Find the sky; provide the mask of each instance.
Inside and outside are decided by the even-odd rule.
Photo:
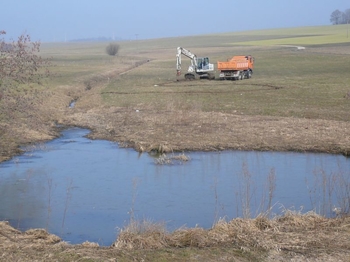
[[[7,39],[16,39],[21,33],[28,33],[33,41],[50,42],[61,42],[79,39],[85,39],[102,37],[129,40],[184,36],[253,30],[309,26],[330,25],[330,14],[337,9],[344,11],[350,8],[350,0],[251,0],[247,1],[227,0],[170,0],[50,0],[0,0],[0,31],[5,29]]]

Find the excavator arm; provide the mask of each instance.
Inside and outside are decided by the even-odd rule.
[[[191,60],[191,66],[190,66],[188,71],[190,72],[194,72],[198,66],[197,63],[197,56],[186,49],[181,47],[177,47],[177,63],[176,67],[177,69],[177,74],[178,76],[181,75],[181,55],[183,55],[187,57]]]

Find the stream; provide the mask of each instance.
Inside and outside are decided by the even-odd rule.
[[[0,164],[0,220],[8,220],[12,226],[21,230],[32,228],[44,228],[68,242],[75,244],[87,241],[96,242],[103,246],[111,245],[116,239],[119,231],[133,219],[164,223],[169,231],[182,227],[200,227],[209,228],[220,219],[230,219],[238,217],[254,217],[263,212],[268,216],[280,215],[288,209],[303,213],[313,211],[326,216],[335,216],[334,207],[349,212],[350,190],[350,159],[340,155],[281,152],[259,152],[237,151],[205,152],[184,152],[189,161],[181,161],[170,158],[179,154],[167,154],[170,163],[163,164],[150,154],[140,154],[132,149],[120,148],[117,143],[103,140],[91,140],[85,137],[90,130],[75,128],[63,130],[62,136],[47,143],[25,148],[25,153]]]

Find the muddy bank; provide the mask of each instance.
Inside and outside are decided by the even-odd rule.
[[[111,140],[119,142],[123,145],[133,147],[139,152],[157,150],[162,152],[179,151],[212,151],[229,149],[236,150],[281,151],[318,152],[349,155],[350,151],[350,122],[315,119],[306,119],[279,117],[256,116],[228,114],[213,112],[163,111],[151,109],[130,109],[111,107],[109,108],[94,108],[86,111],[77,109],[65,118],[64,124],[88,127],[93,130],[90,138]]]

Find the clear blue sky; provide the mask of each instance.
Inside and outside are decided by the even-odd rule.
[[[43,42],[62,41],[76,39],[102,37],[120,37],[124,39],[142,39],[192,35],[276,28],[325,25],[330,25],[329,19],[332,12],[337,9],[344,11],[350,7],[350,0],[344,0],[250,0],[246,1],[228,0],[170,0],[74,0],[0,0],[0,30],[7,30],[7,37],[15,38],[23,32],[29,33],[33,40],[39,40]]]

